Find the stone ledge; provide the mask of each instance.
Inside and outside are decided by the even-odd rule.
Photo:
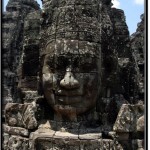
[[[27,129],[19,127],[13,127],[3,124],[3,131],[6,133],[13,135],[18,135],[28,137],[29,135],[29,131]]]
[[[66,150],[78,150],[82,149],[89,150],[102,149],[100,148],[111,149],[116,148],[116,150],[123,150],[122,146],[117,142],[115,140],[109,139],[102,139],[101,133],[97,133],[79,134],[73,134],[68,132],[54,131],[49,129],[45,129],[45,133],[38,130],[37,131],[32,133],[30,137],[30,148],[34,150],[46,149],[57,148],[55,149],[60,149],[62,148]]]

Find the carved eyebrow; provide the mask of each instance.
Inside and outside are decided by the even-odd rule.
[[[96,58],[98,61],[99,57],[95,55],[95,56],[88,54],[76,55],[78,54],[74,55],[76,54],[72,55],[66,57],[66,55],[56,55],[58,56],[54,55],[49,57],[49,60],[47,60],[47,63],[53,63],[51,62],[59,64],[60,62],[60,64],[66,62],[66,66],[68,64],[74,65],[74,63],[79,63],[80,65],[80,62],[84,63],[88,63],[87,59],[91,60],[92,58],[92,62],[94,62]]]

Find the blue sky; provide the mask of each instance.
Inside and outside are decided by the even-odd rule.
[[[126,18],[127,23],[130,33],[131,34],[135,32],[137,27],[137,23],[141,21],[140,16],[143,12],[144,14],[144,0],[112,0],[113,4],[114,2],[114,7],[119,8],[123,10],[124,10],[124,11]]]
[[[126,18],[127,23],[130,33],[131,34],[135,32],[137,27],[137,23],[141,21],[140,18],[140,16],[143,12],[144,14],[144,0],[112,0],[112,1],[114,4],[113,8],[114,7],[119,8],[123,10],[124,10]],[[3,0],[4,9],[5,11],[5,8],[8,2],[8,0]],[[42,0],[37,0],[37,1],[40,5],[41,6],[42,6],[41,1]]]

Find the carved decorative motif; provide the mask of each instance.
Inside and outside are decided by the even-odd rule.
[[[36,116],[35,114],[37,110],[37,108],[35,104],[24,104],[12,103],[8,103],[5,108],[5,110],[6,124],[7,122],[9,126],[18,127],[23,127],[27,129],[33,129],[37,128],[38,123],[37,122]]]

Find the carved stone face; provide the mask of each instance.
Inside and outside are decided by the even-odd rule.
[[[83,42],[75,40],[67,40],[69,41],[63,40],[57,40],[55,44],[48,44],[46,50],[46,55],[44,56],[44,60],[42,72],[43,75],[42,78],[44,93],[45,97],[50,105],[54,109],[58,116],[64,117],[70,120],[76,116],[88,111],[94,107],[99,94],[100,80],[100,51],[97,45],[87,42]]]

